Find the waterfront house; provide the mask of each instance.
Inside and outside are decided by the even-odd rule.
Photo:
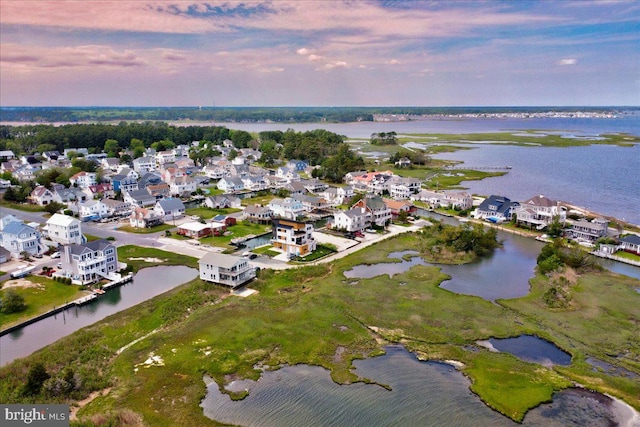
[[[349,232],[361,232],[368,228],[371,222],[371,213],[361,207],[356,207],[348,210],[335,212],[333,216],[332,228],[338,230]]]
[[[110,216],[109,210],[108,206],[104,204],[99,200],[95,200],[91,199],[79,205],[78,214],[79,218],[83,221],[98,220]]]
[[[239,177],[224,177],[219,180],[217,184],[217,188],[224,191],[226,193],[238,192],[244,189],[244,184]]]
[[[136,207],[130,215],[129,220],[131,226],[135,228],[147,228],[163,224],[163,219],[161,215],[156,212],[152,209]]]
[[[72,279],[82,282],[83,284],[96,282],[104,278],[116,279],[116,274],[118,267],[118,261],[116,247],[107,240],[97,240],[80,244],[73,244],[65,246],[61,257],[62,269],[69,274]]]
[[[474,218],[479,219],[484,219],[488,221],[498,223],[510,220],[514,211],[519,204],[517,202],[513,202],[507,197],[496,195],[491,195],[491,196],[482,201],[474,213]]]
[[[209,196],[205,197],[203,204],[205,206],[213,209],[230,208],[241,208],[241,201],[238,197],[227,195],[216,195],[214,196]]]
[[[147,207],[155,205],[156,201],[156,197],[150,194],[144,189],[135,189],[137,190],[125,191],[122,193],[124,201],[132,206],[132,208],[137,207]]]
[[[196,183],[194,179],[188,176],[175,177],[175,178],[169,182],[170,191],[172,195],[177,196],[188,196],[195,192],[197,188]]]
[[[160,183],[158,184],[150,184],[145,187],[148,193],[154,197],[158,200],[165,198],[171,198],[171,189],[169,185],[165,183]]]
[[[134,208],[135,207],[126,202],[112,199],[108,198],[101,199],[101,202],[106,208],[108,212],[106,216],[111,217],[121,217],[129,215]]]
[[[550,199],[542,195],[537,195],[521,203],[515,208],[514,212],[518,224],[522,224],[540,230],[544,229],[556,219],[563,225],[566,220],[566,208],[562,207],[559,202]]]
[[[200,279],[230,287],[234,289],[252,280],[256,275],[255,267],[251,266],[246,258],[231,255],[209,252],[199,260],[199,267]]]
[[[628,234],[630,235],[623,236],[619,238],[619,244],[618,249],[627,252],[640,256],[640,236],[633,234]]]
[[[64,245],[79,244],[85,243],[86,239],[83,235],[81,229],[81,222],[73,217],[56,213],[50,218],[46,222],[44,229],[47,235],[48,239],[56,243]]]
[[[312,224],[298,221],[283,219],[273,219],[272,223],[273,233],[271,241],[274,248],[281,250],[288,255],[299,256],[304,256],[313,252],[316,248],[316,241],[313,237],[314,228]]]
[[[84,189],[88,188],[88,187],[97,183],[96,179],[98,175],[94,172],[90,172],[82,171],[75,174],[69,178],[71,185]]]
[[[567,237],[580,242],[593,243],[600,238],[607,236],[608,224],[608,220],[601,218],[597,218],[591,221],[580,220],[573,223],[567,233]]]
[[[402,212],[406,212],[407,216],[411,214],[417,210],[415,206],[410,203],[406,201],[389,199],[384,197],[383,201],[390,210],[392,215],[392,219],[397,219]]]
[[[392,213],[381,197],[377,196],[371,196],[367,195],[355,203],[352,208],[358,207],[363,208],[369,212],[371,224],[380,227],[386,226],[392,220]]]
[[[306,211],[301,201],[290,197],[283,199],[275,198],[270,201],[268,205],[269,209],[273,212],[273,217],[280,218],[285,218],[294,220],[300,216],[304,215]]]
[[[250,222],[255,223],[263,224],[270,223],[272,219],[273,213],[270,208],[257,205],[253,204],[246,207],[243,211],[242,215],[242,219]]]
[[[169,198],[167,199],[162,199],[157,201],[155,205],[154,210],[166,221],[178,219],[183,217],[185,212],[185,207],[183,203],[180,199],[174,198]]]

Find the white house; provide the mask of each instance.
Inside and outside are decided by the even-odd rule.
[[[176,161],[176,157],[175,153],[171,150],[165,150],[167,151],[163,151],[156,153],[156,161],[158,165],[163,165],[168,163],[172,163]]]
[[[133,160],[133,169],[141,175],[150,172],[157,170],[155,158],[148,156],[143,156]]]
[[[108,206],[104,204],[99,200],[89,200],[79,205],[79,217],[84,221],[91,220],[95,220],[110,216],[109,210]]]
[[[370,218],[371,224],[375,225],[382,228],[392,221],[392,213],[390,208],[386,205],[381,197],[377,196],[370,197],[366,196],[354,204],[352,207],[360,207],[365,209],[371,214]]]
[[[154,207],[154,211],[160,215],[165,221],[169,221],[181,218],[184,216],[185,211],[185,207],[183,203],[180,199],[176,198],[170,198],[168,199],[162,199],[157,201]]]
[[[56,213],[50,218],[46,222],[44,229],[47,233],[47,237],[53,242],[65,245],[76,244],[82,244],[87,240],[83,235],[81,229],[81,222],[73,217]]]
[[[40,254],[46,249],[42,241],[41,233],[35,228],[23,223],[24,222],[16,220],[10,221],[4,225],[1,233],[1,246],[10,252],[13,258],[19,258],[24,251],[32,255]]]
[[[37,186],[31,193],[29,197],[32,202],[41,206],[47,205],[55,201],[55,197],[54,193],[50,191],[50,190],[43,186]]]
[[[105,278],[115,279],[118,267],[118,261],[116,247],[107,240],[97,240],[81,244],[76,244],[65,246],[61,257],[62,269],[69,274],[72,279],[77,280],[83,283],[91,283],[99,280]]]
[[[540,230],[545,228],[556,219],[561,223],[564,224],[566,220],[566,208],[560,206],[559,202],[550,199],[542,195],[537,195],[519,204],[514,211],[517,222]]]
[[[199,265],[200,279],[206,281],[221,284],[233,288],[240,286],[255,278],[256,274],[255,267],[251,266],[246,258],[239,257],[231,255],[209,252],[204,257],[199,260]]]
[[[371,214],[365,209],[360,207],[356,207],[348,210],[335,212],[333,218],[333,223],[332,228],[349,232],[363,231],[367,228],[371,222]]]
[[[244,190],[244,184],[239,177],[224,177],[219,180],[217,184],[217,188],[228,193]]]
[[[178,196],[185,195],[189,195],[196,191],[197,187],[194,179],[188,176],[182,176],[174,178],[169,184],[170,190],[172,195]]]
[[[283,199],[275,198],[270,201],[268,205],[269,209],[273,212],[273,217],[285,218],[294,220],[298,217],[304,215],[306,211],[301,201],[290,197]]]
[[[90,172],[82,171],[75,174],[69,178],[70,183],[75,186],[84,189],[88,188],[88,187],[97,183],[97,174],[94,172]]]

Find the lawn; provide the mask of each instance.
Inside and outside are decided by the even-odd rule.
[[[162,224],[156,226],[147,228],[143,228],[133,227],[129,225],[125,225],[118,227],[118,230],[132,233],[137,234],[151,234],[168,230],[175,228],[175,226],[171,224],[166,223]]]
[[[235,246],[231,245],[231,240],[251,235],[255,236],[271,232],[272,228],[270,226],[243,221],[239,221],[234,225],[228,227],[226,235],[218,236],[210,236],[199,239],[199,243],[230,249],[235,248]],[[191,240],[191,239],[174,233],[171,237],[180,240]]]
[[[221,209],[215,209],[204,207],[197,207],[195,208],[191,208],[186,210],[186,215],[196,215],[205,220],[210,219],[218,215],[227,215],[232,213],[236,213],[242,211],[242,209],[231,208]]]
[[[615,253],[615,257],[616,256],[633,261],[638,262],[640,262],[640,256],[639,256],[635,254],[623,251],[618,251]]]
[[[21,312],[9,314],[0,313],[0,330],[12,326],[43,313],[89,294],[90,292],[81,290],[79,286],[75,285],[66,285],[55,281],[46,277],[33,275],[24,278],[36,286],[30,287],[12,287],[15,291],[25,299],[26,309]],[[0,299],[4,292],[8,288],[0,289]]]

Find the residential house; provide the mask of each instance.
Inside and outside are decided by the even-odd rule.
[[[304,186],[301,182],[287,182],[282,185],[281,186],[280,188],[288,192],[291,197],[304,195],[307,194],[306,188]]]
[[[183,169],[189,169],[194,167],[195,165],[194,160],[188,157],[180,157],[182,158],[177,158],[175,162],[176,167]]]
[[[136,171],[126,168],[125,168],[111,178],[111,182],[113,186],[115,192],[121,191],[121,192],[138,190],[138,180],[140,176]]]
[[[322,197],[307,195],[296,195],[291,197],[301,202],[305,211],[311,213],[318,212],[328,208],[330,206],[328,202]]]
[[[118,267],[118,261],[116,248],[113,244],[106,240],[96,240],[82,244],[72,244],[65,246],[61,257],[62,269],[73,279],[82,282],[83,284],[96,282],[104,278],[117,278],[116,274]]]
[[[182,224],[178,226],[177,234],[192,238],[193,239],[197,239],[208,236],[212,234],[212,229],[210,224],[206,224],[198,222],[188,222]]]
[[[55,201],[55,196],[50,190],[43,186],[37,186],[32,191],[29,197],[32,203],[36,204],[40,206],[44,206],[49,204]]]
[[[173,163],[176,161],[176,157],[175,153],[171,150],[167,150],[163,151],[157,152],[155,157],[156,159],[156,163],[161,166],[162,165],[169,163]]]
[[[294,220],[299,217],[304,215],[306,211],[301,201],[290,197],[283,199],[275,198],[270,201],[268,205],[269,209],[273,212],[273,218],[285,218]]]
[[[410,203],[406,201],[400,200],[396,200],[385,198],[382,199],[386,205],[390,210],[392,215],[392,219],[397,219],[402,212],[404,212],[408,215],[410,215],[418,209]]]
[[[208,177],[215,180],[218,180],[224,177],[227,173],[224,168],[220,167],[221,166],[210,164],[206,164],[203,169],[203,173]]]
[[[411,165],[411,161],[410,159],[406,157],[402,157],[395,162],[395,165],[399,167],[400,168],[406,167],[410,167]]]
[[[496,195],[491,195],[491,196],[482,201],[475,211],[474,214],[474,218],[479,219],[484,219],[488,221],[497,223],[510,220],[514,211],[518,207],[518,202],[513,202],[507,197]]]
[[[566,208],[562,207],[559,202],[550,199],[542,195],[537,195],[519,204],[514,211],[517,223],[521,224],[541,230],[550,225],[556,218],[560,223],[564,224],[566,220]]]
[[[157,166],[155,158],[150,156],[144,156],[134,159],[132,163],[134,170],[141,175],[143,175],[146,173],[155,171],[157,168]]]
[[[232,196],[228,195],[217,195],[215,196],[211,196],[205,197],[203,204],[207,207],[214,209],[231,208],[241,208],[241,200],[237,197]]]
[[[367,195],[355,203],[351,208],[360,207],[366,209],[371,215],[370,220],[372,225],[380,227],[384,227],[391,221],[392,217],[391,211],[380,196],[369,196]]]
[[[58,160],[58,159],[63,156],[57,151],[53,150],[54,151],[46,151],[42,152],[42,158],[50,162],[54,162]]]
[[[102,168],[105,171],[109,170],[107,171],[117,172],[120,166],[120,161],[118,158],[112,157],[108,157],[100,160],[100,164]]]
[[[619,250],[623,250],[623,251],[635,254],[640,256],[640,236],[633,234],[629,234],[619,238]]]
[[[48,239],[56,243],[63,245],[80,244],[84,243],[86,239],[83,235],[81,229],[81,223],[79,220],[69,216],[56,213],[46,221],[45,229]]]
[[[414,194],[419,192],[421,188],[421,180],[414,178],[408,178],[395,176],[389,181],[388,187],[389,195],[393,198],[397,200],[405,200],[410,198]]]
[[[309,165],[306,161],[294,159],[290,159],[286,164],[286,167],[295,171],[300,172],[306,170],[309,166]]]
[[[365,209],[361,207],[356,207],[351,209],[338,211],[334,213],[331,228],[338,230],[343,230],[347,232],[361,232],[368,228],[371,223],[371,214]]]
[[[238,151],[242,154],[243,158],[244,156],[247,160],[247,163],[251,164],[252,163],[260,159],[262,155],[261,151],[249,148],[243,148]]]
[[[42,241],[42,235],[37,229],[18,220],[11,220],[4,225],[1,234],[1,246],[10,252],[12,258],[20,258],[25,251],[31,256],[43,253],[47,249]]]
[[[255,267],[251,266],[246,258],[231,255],[209,252],[199,260],[199,265],[200,279],[205,281],[212,282],[227,286],[233,289],[238,287],[252,280],[256,275]]]
[[[105,198],[115,197],[115,192],[112,185],[108,183],[104,183],[102,184],[97,184],[89,186],[84,192],[87,196],[88,199]]]
[[[567,237],[580,242],[593,243],[600,238],[607,236],[608,226],[608,220],[601,218],[597,218],[592,221],[582,220],[574,222],[567,233]]]
[[[185,212],[185,207],[183,203],[180,199],[176,198],[170,198],[157,201],[154,207],[155,212],[156,212],[166,221],[178,219],[183,217]]]
[[[65,148],[63,152],[63,156],[67,158],[72,154],[79,155],[86,157],[89,153],[88,152],[88,148]]]
[[[307,191],[314,194],[318,194],[322,192],[328,188],[329,186],[325,183],[321,181],[316,178],[308,180],[302,180],[301,182],[304,186]]]
[[[161,173],[161,177],[163,181],[168,183],[176,179],[176,178],[183,177],[187,175],[184,169],[175,167],[173,164],[172,166],[168,166],[162,169]]]
[[[138,188],[141,189],[145,188],[150,185],[154,185],[159,184],[164,182],[159,172],[147,172],[142,175],[138,180]]]
[[[149,194],[153,196],[158,200],[165,198],[170,198],[172,194],[171,193],[171,189],[169,185],[165,183],[161,183],[157,184],[151,184],[146,186],[146,189]]]
[[[71,185],[84,189],[88,188],[88,187],[97,183],[96,179],[98,175],[94,172],[90,172],[82,171],[75,174],[69,178]]]
[[[91,199],[79,205],[79,209],[78,214],[81,221],[85,221],[98,220],[110,216],[109,207],[103,203],[99,200],[95,200]]]
[[[351,184],[353,180],[357,177],[360,177],[365,175],[369,173],[366,171],[353,171],[346,174],[345,173],[344,179],[343,179],[346,184]]]
[[[17,158],[16,157],[12,150],[0,150],[0,161],[4,162],[10,160]]]
[[[226,170],[229,175],[234,177],[238,177],[242,178],[247,177],[251,175],[250,172],[248,165],[242,164],[232,164],[234,163],[227,165]]]
[[[272,219],[273,213],[270,208],[257,205],[253,204],[246,207],[243,211],[242,215],[242,219],[250,222],[255,223],[263,224],[270,223]]]
[[[195,192],[197,188],[196,183],[194,179],[188,176],[180,176],[182,177],[177,177],[170,181],[169,184],[171,194],[175,196],[182,196],[186,197],[190,195]]]
[[[244,190],[244,184],[239,177],[224,177],[219,180],[217,184],[217,188],[224,191],[228,193],[236,192]]]
[[[258,191],[267,189],[269,186],[262,176],[246,176],[241,179],[245,188],[252,191]]]
[[[441,193],[442,195],[440,202],[441,206],[461,210],[467,210],[473,208],[473,199],[471,195],[467,192],[461,191],[446,191]]]
[[[140,207],[136,207],[130,214],[129,221],[131,226],[137,228],[147,228],[162,224],[164,223],[162,216],[154,210]]]
[[[100,201],[107,209],[107,217],[122,217],[127,216],[131,213],[134,208],[130,203],[124,201],[116,200],[108,198],[105,198]]]
[[[86,194],[79,188],[72,187],[70,188],[65,188],[62,184],[52,185],[54,197],[54,201],[60,203],[69,205],[79,203],[85,202],[88,198]],[[74,207],[69,206],[70,210]]]
[[[384,174],[383,172],[378,174],[374,174],[372,178],[369,180],[366,188],[369,193],[377,195],[381,195],[389,192],[390,186],[392,182],[393,175]],[[356,184],[358,181],[356,178]]]
[[[301,178],[297,170],[295,169],[290,168],[286,167],[278,167],[276,170],[276,176],[288,182],[298,182],[302,179]]]
[[[296,256],[304,256],[313,252],[316,248],[317,243],[313,236],[314,226],[310,223],[308,223],[285,219],[273,219],[272,223],[273,233],[271,241],[274,248],[282,250],[285,254]]]
[[[156,205],[156,197],[150,194],[144,189],[137,190],[125,191],[122,193],[123,199],[126,203],[130,204],[132,208],[137,207],[147,207]]]

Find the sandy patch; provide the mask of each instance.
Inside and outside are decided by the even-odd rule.
[[[499,352],[493,345],[489,340],[478,340],[480,341],[476,341],[476,344],[487,349],[492,352]]]
[[[73,420],[77,419],[77,413],[81,408],[85,406],[96,398],[100,396],[104,396],[108,394],[111,388],[107,388],[105,389],[92,392],[88,397],[82,400],[77,402],[70,407],[70,419]]]
[[[162,259],[151,257],[137,257],[135,258],[130,258],[130,260],[140,260],[151,263],[161,263],[167,260],[163,259]]]
[[[3,284],[2,289],[15,288],[31,288],[44,289],[44,285],[32,282],[26,279],[15,279],[7,281]]]
[[[161,356],[156,355],[152,352],[144,362],[135,365],[134,372],[138,372],[138,367],[141,366],[145,368],[148,368],[152,366],[165,366],[164,361]]]
[[[237,290],[233,291],[233,295],[245,298],[258,292],[257,290],[247,288],[243,288],[245,289]]]

